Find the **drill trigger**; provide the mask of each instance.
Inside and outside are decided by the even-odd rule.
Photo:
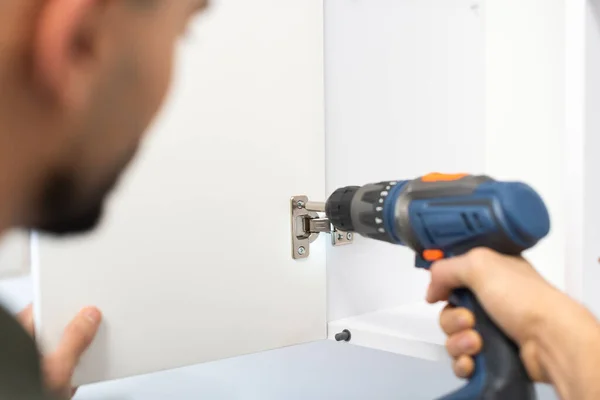
[[[415,258],[415,267],[424,269],[428,269],[431,267],[432,263],[432,262],[425,260],[420,253],[417,252]]]

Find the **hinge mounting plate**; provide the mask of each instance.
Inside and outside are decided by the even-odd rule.
[[[326,233],[331,234],[331,242],[333,246],[339,246],[351,244],[354,238],[353,233],[340,231],[333,227],[327,217],[323,215],[325,211],[325,203],[310,202],[307,196],[295,196],[291,198],[291,215],[292,259],[306,259],[310,254],[310,244],[316,240],[320,233]]]

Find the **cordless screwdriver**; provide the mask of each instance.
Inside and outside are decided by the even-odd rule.
[[[356,233],[368,238],[406,246],[416,253],[415,267],[428,269],[435,261],[464,254],[477,247],[485,247],[507,255],[519,255],[543,239],[550,232],[550,221],[547,209],[541,197],[529,186],[520,182],[500,182],[486,176],[434,173],[413,180],[393,181],[341,188],[335,191],[326,202],[325,211],[330,222],[337,230]],[[475,371],[466,386],[442,398],[446,400],[535,400],[535,391],[519,356],[518,347],[490,319],[472,292],[466,289],[454,290],[449,302],[454,306],[467,308],[474,313],[476,321],[475,328],[483,338],[483,349],[475,358]]]

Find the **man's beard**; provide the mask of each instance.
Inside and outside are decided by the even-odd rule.
[[[81,195],[77,184],[72,177],[65,172],[49,177],[41,199],[41,210],[39,222],[35,228],[43,232],[58,235],[63,235],[84,233],[92,230],[98,225],[103,213],[105,199],[113,186],[107,187],[84,200],[80,199]]]
[[[82,193],[82,186],[75,173],[56,172],[48,177],[40,198],[38,223],[33,228],[42,232],[60,236],[87,233],[97,227],[103,215],[106,199],[116,186],[121,175],[135,154],[135,148],[112,171],[100,186],[86,193]]]

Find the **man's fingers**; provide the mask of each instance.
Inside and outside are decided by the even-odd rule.
[[[468,378],[473,374],[475,366],[474,360],[469,356],[463,355],[454,361],[453,368],[455,375],[460,378],[464,378],[464,379]]]
[[[456,308],[448,304],[444,309],[440,315],[440,325],[443,331],[448,335],[452,335],[465,330],[472,329],[475,325],[475,319],[473,314],[465,308]]]
[[[479,284],[481,266],[485,266],[493,262],[498,255],[489,249],[477,248],[464,255],[451,258],[439,261],[432,265],[431,270],[431,281],[427,295],[427,301],[431,303],[447,300],[454,289],[465,287],[473,289]]]
[[[99,327],[102,317],[100,311],[94,307],[90,307],[82,310],[71,322],[66,328],[64,332],[63,337],[56,352],[51,356],[54,363],[62,363],[63,369],[67,369],[71,374],[78,362],[80,357],[91,343],[95,336]]]
[[[449,337],[446,343],[446,347],[448,352],[452,357],[457,358],[463,355],[473,356],[479,353],[482,348],[482,340],[480,335],[473,330],[466,330],[466,331],[458,333]]]
[[[34,328],[33,309],[32,305],[29,305],[17,315],[17,319],[22,326],[23,326],[25,330],[29,335],[34,336]]]
[[[431,274],[431,280],[426,297],[428,302],[433,303],[440,301],[444,301],[448,299],[453,289],[459,288],[466,285],[466,271],[469,267],[469,262],[465,256],[460,256],[453,258],[440,261],[432,265],[430,270]]]
[[[102,317],[100,311],[92,307],[81,310],[65,329],[60,343],[56,351],[52,354],[44,358],[43,362],[45,382],[50,391],[60,398],[71,398],[77,389],[71,388],[71,380],[74,370],[78,363],[81,356],[91,343],[97,333]]]

